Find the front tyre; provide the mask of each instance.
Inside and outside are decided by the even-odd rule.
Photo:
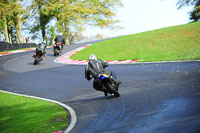
[[[37,60],[34,60],[34,65],[35,65],[39,62]]]
[[[115,95],[117,97],[121,96],[120,95],[116,89],[114,88],[110,82],[106,82],[105,85],[108,90],[109,93],[110,91],[110,93]]]
[[[40,59],[39,55],[36,55],[34,59],[34,65],[38,64],[39,62],[39,57]]]

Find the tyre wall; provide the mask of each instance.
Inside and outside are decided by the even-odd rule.
[[[0,52],[12,50],[14,50],[26,48],[34,47],[37,45],[34,43],[28,43],[16,44],[12,44],[4,42],[0,42]]]

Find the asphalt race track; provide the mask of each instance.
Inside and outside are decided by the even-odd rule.
[[[88,82],[84,77],[84,65],[74,65],[58,64],[54,63],[54,59],[53,52],[49,49],[44,61],[37,65],[33,65],[33,51],[29,52],[10,55],[0,57],[0,89],[13,92],[41,97],[59,101],[71,106],[75,111],[77,115],[77,122],[71,133],[97,133],[101,132],[112,133],[181,133],[195,133],[200,132],[200,61],[179,62],[167,63],[142,63],[126,65],[111,65],[106,69],[115,72],[122,83],[119,89],[121,95],[118,99],[111,95],[105,98],[103,93],[95,91],[92,87],[92,81]],[[64,47],[63,53],[84,45],[87,44],[78,44]]]

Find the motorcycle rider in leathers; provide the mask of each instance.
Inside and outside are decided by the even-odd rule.
[[[59,35],[55,37],[57,38],[54,39],[55,43],[57,43],[61,44],[61,51],[62,53],[63,45],[65,45],[65,39],[62,35],[62,33],[59,33]]]
[[[42,42],[37,45],[36,49],[35,53],[36,52],[37,55],[40,49],[42,53],[40,54],[43,54],[39,56],[44,57],[46,53],[46,51],[47,45],[45,41],[43,40]]]
[[[121,82],[117,80],[116,76],[113,72],[109,71],[105,71],[104,68],[107,67],[108,67],[108,63],[101,60],[102,59],[97,59],[95,55],[94,54],[90,54],[92,55],[89,55],[88,60],[88,64],[85,69],[85,77],[88,81],[92,79],[92,77],[94,78],[93,87],[93,88],[97,90],[105,92],[104,93],[106,97],[107,95],[107,91],[105,90],[103,90],[102,86],[99,80],[98,79],[99,74],[103,72],[106,73],[110,73],[108,74],[112,75],[112,77],[113,81],[119,85],[120,83],[121,85]]]

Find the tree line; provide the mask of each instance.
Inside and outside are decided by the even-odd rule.
[[[80,36],[81,31],[83,31],[86,24],[95,26],[104,27],[108,27],[108,26],[112,27],[118,21],[113,19],[115,12],[116,8],[121,7],[122,3],[118,0],[0,0],[0,32],[4,35],[7,42],[11,43],[15,41],[19,43],[23,43],[22,32],[26,32],[31,35],[32,39],[40,38],[47,41],[50,40],[51,42],[58,32],[62,33],[66,40],[71,41]]]

